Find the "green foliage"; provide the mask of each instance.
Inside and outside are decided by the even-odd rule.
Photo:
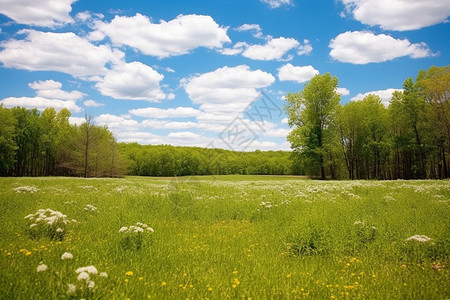
[[[8,109],[0,105],[0,176],[77,175],[101,177],[106,176],[113,177],[122,176],[126,168],[126,162],[119,150],[113,134],[105,127],[96,126],[90,122],[86,122],[77,127],[69,124],[70,113],[66,108],[57,113],[53,108],[46,109],[40,113],[36,109],[30,110],[19,107]]]
[[[378,96],[370,94],[360,101],[352,101],[341,106],[335,91],[337,79],[328,74],[315,76],[300,93],[289,93],[286,98],[288,104],[285,108],[289,119],[288,123],[293,128],[288,137],[292,147],[300,156],[308,175],[332,178],[369,179],[398,179],[450,178],[450,67],[432,67],[425,71],[420,71],[415,82],[411,77],[406,79],[403,85],[403,91],[395,91],[387,109]]]
[[[150,145],[140,145],[136,143],[127,144],[121,143],[120,146],[121,151],[127,156],[129,163],[129,174],[141,176],[177,176],[200,175],[224,175],[228,174],[269,175],[282,175],[301,174],[302,170],[293,166],[291,153],[282,151],[272,151],[236,152],[220,149],[205,149],[197,147],[178,147],[167,145],[160,145],[156,146]]]

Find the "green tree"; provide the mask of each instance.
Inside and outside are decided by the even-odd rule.
[[[4,176],[8,174],[14,164],[15,153],[18,148],[15,139],[15,133],[16,121],[12,113],[9,109],[3,107],[3,105],[0,105],[0,175]]]
[[[328,74],[314,76],[309,83],[305,85],[303,90],[298,93],[291,93],[287,95],[286,99],[288,103],[284,108],[288,115],[289,124],[293,129],[288,136],[292,148],[300,153],[304,156],[313,174],[320,174],[320,179],[325,179],[326,175],[325,171],[326,163],[326,159],[333,159],[332,155],[336,128],[335,123],[339,107],[340,96],[336,92],[338,81],[337,77]]]

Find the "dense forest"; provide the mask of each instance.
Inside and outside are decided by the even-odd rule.
[[[432,67],[425,71],[421,69],[415,80],[408,78],[404,81],[403,90],[394,92],[388,107],[382,104],[380,97],[370,94],[360,101],[352,101],[343,105],[340,104],[340,97],[337,93],[338,79],[330,74],[316,75],[300,92],[287,94],[285,110],[288,114],[289,124],[293,129],[287,137],[309,175],[321,178],[380,179],[405,179],[450,178],[450,67]]]
[[[90,116],[86,116],[86,122],[78,126],[69,124],[70,111],[63,109],[57,113],[53,108],[46,109],[41,113],[35,109],[31,110],[19,107],[9,109],[0,105],[0,176],[48,176],[53,175],[94,177],[101,177],[105,176],[114,177],[124,174],[126,165],[124,157],[119,152],[119,148],[113,135],[107,128],[94,125]]]

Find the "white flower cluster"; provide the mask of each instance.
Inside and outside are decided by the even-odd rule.
[[[77,221],[73,219],[69,220],[66,215],[61,213],[61,212],[50,209],[39,209],[36,213],[25,216],[25,219],[28,219],[30,226],[29,224],[30,233],[36,235],[47,235],[52,238],[59,237],[61,238],[64,234],[66,225],[73,222]]]
[[[80,283],[81,281],[81,286],[78,287],[74,284],[68,284],[68,287],[67,294],[72,295],[74,295],[79,289],[82,293],[86,290],[91,291],[93,290],[95,286],[95,282],[92,280],[94,276],[98,275],[100,277],[105,278],[109,275],[105,272],[101,272],[100,274],[95,266],[91,265],[91,266],[82,267],[78,268],[75,272],[79,275],[77,275],[77,279]]]
[[[261,201],[260,205],[264,208],[266,209],[270,209],[275,206],[275,207],[279,205],[274,205],[269,201]]]
[[[37,267],[36,270],[38,272],[43,272],[47,270],[48,268],[48,266],[41,262]]]
[[[420,243],[424,243],[429,241],[431,240],[433,240],[425,235],[415,235],[410,237],[405,240],[407,242],[411,241],[415,241]]]
[[[121,227],[119,230],[119,233],[142,233],[146,231],[149,232],[153,233],[154,231],[154,229],[150,227],[146,224],[139,222],[138,222],[134,225]]]
[[[35,187],[29,186],[19,186],[21,187],[13,188],[13,189],[15,192],[20,193],[34,193],[38,191],[39,191],[39,189]]]
[[[89,204],[86,204],[86,206],[84,208],[85,211],[98,212],[97,208],[93,205]]]

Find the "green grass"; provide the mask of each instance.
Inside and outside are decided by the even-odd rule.
[[[119,179],[41,178],[0,178],[0,220],[2,227],[0,238],[0,298],[7,299],[128,299],[359,299],[450,299],[448,260],[450,248],[450,181],[315,181],[292,177],[260,176],[208,176],[203,177],[169,178],[128,177]],[[46,207],[61,212],[78,222],[68,224],[63,240],[30,236],[26,216]],[[91,290],[86,288],[74,295],[67,294],[68,284],[81,285],[75,269],[93,264],[100,272],[106,272],[108,277],[91,276],[96,286]],[[124,243],[124,236],[119,229],[137,222],[147,223],[155,232],[139,236],[139,247]],[[407,238],[416,234],[425,235],[433,239],[429,243],[405,242]],[[31,185],[39,191],[19,193],[12,189]],[[73,260],[61,260],[64,251],[74,254]],[[37,273],[36,268],[41,262],[48,266],[46,271]],[[99,212],[84,211],[86,204],[94,205]]]

